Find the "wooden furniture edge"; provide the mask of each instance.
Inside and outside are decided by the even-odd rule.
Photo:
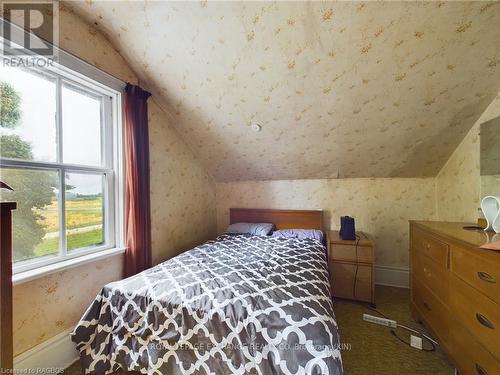
[[[415,224],[415,221],[409,221],[408,229],[409,233],[408,252],[408,260],[409,258],[408,267],[409,267],[408,272],[409,279],[410,299],[410,312],[413,318],[417,320],[415,315],[414,317],[414,308],[413,304],[414,296],[414,290],[412,270],[413,270],[412,252],[413,236],[413,229],[412,229]]]
[[[357,241],[359,247],[374,247],[374,242],[372,237],[369,233],[360,230],[355,232],[358,237],[359,235],[359,243],[358,239],[354,240],[344,240],[340,238],[339,234],[339,230],[329,230],[329,234],[336,233],[335,237],[330,235],[330,243],[338,244],[355,245]]]
[[[12,212],[17,206],[15,202],[1,202],[0,205],[0,282],[0,298],[1,302],[0,309],[0,365],[2,372],[9,373],[13,368],[13,330],[12,283]]]
[[[375,300],[375,265],[376,251],[375,244],[374,240],[370,236],[365,233],[371,243],[372,247],[372,261],[371,265],[372,269],[372,300],[371,302],[373,307],[376,307]]]
[[[465,247],[468,249],[477,250],[478,246],[470,243],[442,232],[431,226],[425,224],[424,222],[416,220],[410,220],[409,223],[422,229],[424,229],[429,232],[433,235],[441,238],[453,244],[458,246]],[[410,247],[411,245],[411,231],[410,233]],[[467,223],[459,223],[465,226]],[[487,249],[481,249],[487,251]]]

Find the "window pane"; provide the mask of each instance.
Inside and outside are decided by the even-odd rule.
[[[19,68],[5,67],[0,66],[0,156],[4,158],[55,162],[57,157],[56,144],[56,87],[55,80],[44,75],[26,71]]]
[[[101,164],[101,98],[94,96],[65,83],[62,88],[62,112],[63,134],[63,159],[64,163],[91,165],[96,166]]]
[[[104,216],[103,193],[104,175],[66,173],[66,238],[68,251],[76,250],[81,248],[104,244]]]
[[[51,254],[57,254],[59,250],[59,233],[58,188],[59,180],[57,171],[3,168],[0,171],[0,179],[11,186],[16,192],[2,190],[1,195],[1,201],[17,201],[17,208],[13,213],[13,256],[15,262]]]

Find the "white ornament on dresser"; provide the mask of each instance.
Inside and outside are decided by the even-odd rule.
[[[492,196],[487,196],[482,199],[481,204],[481,208],[485,217],[487,221],[487,226],[484,231],[489,231],[493,230],[497,233],[500,233],[500,197]]]

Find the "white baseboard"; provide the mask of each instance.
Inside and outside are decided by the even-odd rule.
[[[68,367],[78,360],[79,356],[74,344],[69,337],[73,329],[69,329],[49,339],[27,351],[19,355],[14,358],[14,369],[45,369],[49,368],[56,369],[64,369]]]
[[[380,285],[396,287],[403,288],[409,288],[409,269],[401,267],[381,266],[375,265],[375,284]]]

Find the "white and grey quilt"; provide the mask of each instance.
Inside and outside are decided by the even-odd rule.
[[[72,337],[81,356],[81,364],[87,374],[101,374],[110,373],[120,368],[150,374],[178,375],[197,374],[277,374],[338,375],[343,374],[337,328],[330,291],[325,247],[318,241],[311,239],[289,239],[243,235],[222,235],[215,240],[206,243],[132,277],[106,285],[90,306],[73,332]]]

